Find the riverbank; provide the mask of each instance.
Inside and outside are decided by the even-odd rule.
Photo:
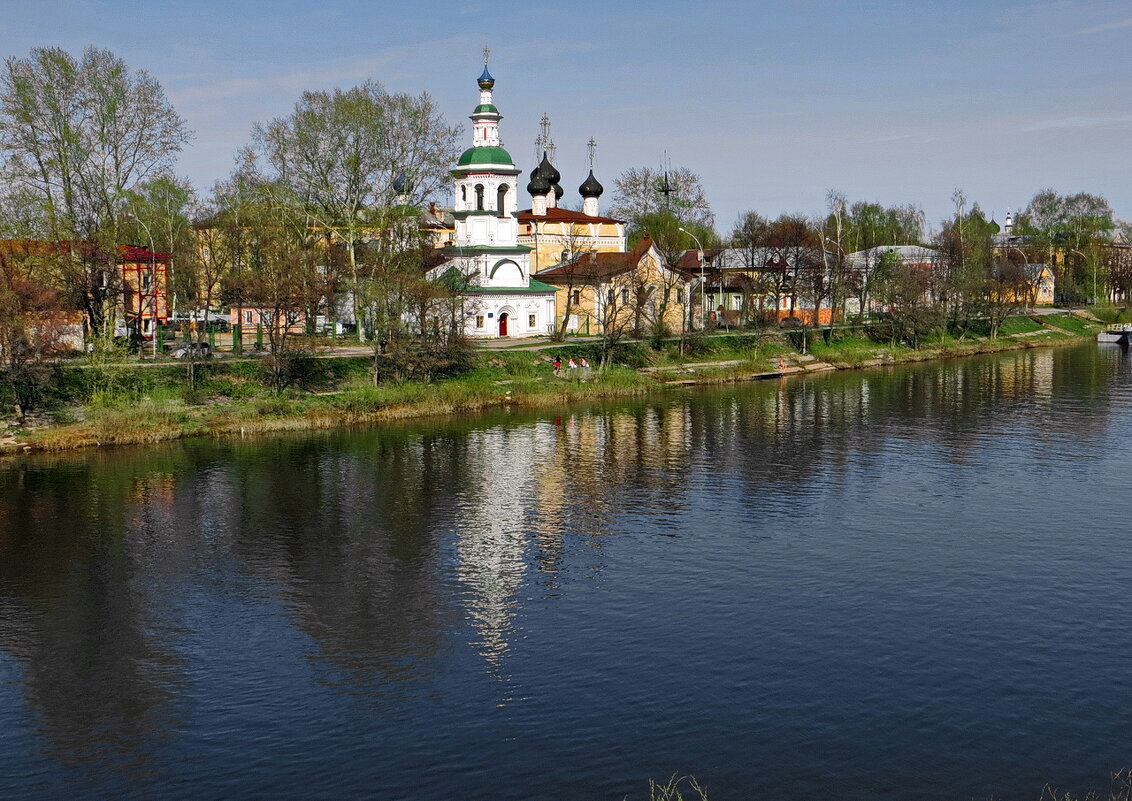
[[[276,431],[315,429],[388,420],[466,413],[507,406],[544,407],[670,391],[675,387],[767,379],[823,370],[852,369],[1081,342],[1092,339],[1102,325],[1072,314],[1009,318],[996,339],[974,336],[940,339],[916,348],[874,342],[861,331],[842,329],[804,344],[800,332],[743,333],[698,339],[681,347],[673,340],[653,349],[640,342],[619,345],[616,364],[599,371],[565,366],[570,358],[592,357],[592,343],[549,343],[536,349],[476,351],[473,369],[457,377],[431,382],[402,382],[374,386],[369,376],[369,360],[355,355],[319,359],[319,370],[305,389],[274,395],[264,385],[257,360],[220,360],[201,370],[206,376],[190,387],[183,364],[78,366],[60,367],[60,396],[52,407],[0,431],[0,454],[58,451],[95,446],[150,443],[190,436],[239,436]],[[556,376],[552,362],[559,355],[565,364]]]

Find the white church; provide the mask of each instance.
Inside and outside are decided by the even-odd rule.
[[[462,294],[468,299],[467,334],[474,336],[501,337],[541,335],[551,332],[555,319],[555,287],[531,278],[531,247],[520,244],[517,211],[520,170],[500,144],[499,123],[502,117],[493,102],[492,90],[495,82],[486,65],[478,80],[480,91],[479,103],[470,117],[473,123],[472,146],[461,154],[453,171],[455,232],[453,243],[439,250],[447,260],[430,270],[429,277],[435,280],[455,271],[468,287]]]

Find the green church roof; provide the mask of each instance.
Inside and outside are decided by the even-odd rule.
[[[488,146],[481,146],[468,149],[462,154],[457,162],[458,166],[465,166],[473,164],[489,164],[512,165],[513,161],[507,151],[500,147]]]
[[[492,104],[480,104],[474,110],[473,114],[488,113],[499,114],[497,107]]]

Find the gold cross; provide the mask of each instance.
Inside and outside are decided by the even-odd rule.
[[[488,64],[490,53],[490,48],[486,46],[483,49],[483,58],[485,66]]]

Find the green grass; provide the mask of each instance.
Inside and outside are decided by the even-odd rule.
[[[150,442],[196,434],[223,434],[323,427],[391,418],[446,414],[513,405],[533,407],[646,394],[673,380],[718,383],[749,379],[753,374],[774,373],[780,356],[797,365],[797,351],[789,337],[777,332],[688,338],[686,353],[680,354],[678,340],[666,340],[655,349],[641,343],[619,343],[616,353],[628,363],[589,372],[563,370],[561,377],[553,374],[554,355],[598,361],[594,343],[574,343],[537,351],[475,351],[472,369],[460,376],[429,381],[390,381],[373,386],[370,359],[351,357],[312,360],[301,384],[275,396],[259,361],[217,360],[200,365],[196,387],[189,386],[183,364],[142,368],[135,363],[88,368],[64,367],[51,395],[56,426],[29,432],[26,440],[35,448],[54,450],[101,443]],[[874,361],[901,362],[1008,349],[1091,334],[1097,327],[1070,314],[1045,318],[1066,334],[1050,331],[1026,317],[1009,318],[1002,334],[1041,331],[1040,336],[991,340],[940,335],[918,350],[872,341],[860,330],[836,330],[828,344],[819,335],[812,338],[809,350],[816,359],[841,367],[854,367]]]
[[[999,329],[999,336],[1006,336],[1025,333],[1030,333],[1044,330],[1042,325],[1029,317],[1017,315],[1009,317],[1003,322]]]

